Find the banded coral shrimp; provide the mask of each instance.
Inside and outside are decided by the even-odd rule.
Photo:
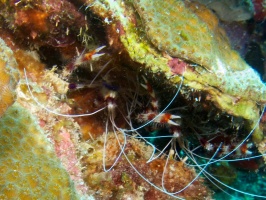
[[[262,157],[266,154],[259,154],[255,145],[250,139],[250,137],[255,129],[258,125],[265,111],[265,106],[261,113],[259,120],[256,125],[247,135],[242,123],[244,123],[241,118],[238,123],[226,123],[230,126],[219,129],[214,128],[200,127],[200,121],[198,121],[198,129],[204,133],[198,134],[194,127],[190,127],[194,135],[200,146],[195,147],[188,145],[182,148],[182,151],[185,151],[190,160],[187,165],[197,167],[200,171],[204,166],[209,165],[201,173],[217,188],[223,192],[216,192],[216,198],[221,198],[224,193],[228,194],[232,199],[237,198],[245,198],[249,199],[265,198],[265,191],[261,190],[259,194],[257,190],[258,190],[264,179],[264,171],[259,169],[259,165],[263,162]],[[220,145],[221,145],[216,157],[210,161],[210,157],[218,147]],[[244,183],[248,177],[252,177],[253,184]],[[215,120],[210,120],[212,124],[215,124]],[[188,134],[189,130],[185,130],[186,134]],[[188,124],[191,125],[192,118]],[[202,121],[203,124],[206,124],[206,121]],[[212,130],[212,133],[207,131]],[[191,138],[190,143],[193,143]],[[220,121],[224,121],[224,119]]]
[[[209,165],[224,161],[227,162],[225,159],[229,154],[217,159],[222,144],[218,144],[217,148],[212,152],[210,158],[206,158],[206,162],[199,163],[197,156],[199,153],[191,149],[189,145],[185,143],[187,139],[179,126],[184,126],[178,121],[181,116],[170,114],[167,110],[169,105],[173,103],[172,99],[161,111],[156,106],[156,94],[148,91],[147,80],[138,79],[135,73],[130,71],[127,75],[128,70],[122,70],[111,62],[105,62],[100,69],[95,68],[95,72],[91,73],[90,79],[89,83],[83,82],[70,85],[73,90],[68,97],[75,99],[71,114],[62,114],[51,110],[44,105],[40,104],[31,91],[30,87],[28,88],[32,97],[39,105],[43,107],[49,112],[67,117],[84,117],[77,120],[86,132],[85,139],[91,142],[88,155],[83,155],[83,160],[87,168],[84,170],[85,178],[92,188],[99,191],[97,195],[102,197],[112,191],[116,197],[136,197],[141,191],[146,199],[154,197],[163,198],[165,194],[173,198],[177,198],[181,199],[190,197],[196,199],[207,198],[209,191],[203,186],[201,175],[204,175],[212,180],[217,187],[221,187],[213,175],[208,170]],[[171,146],[170,150],[164,148],[160,151],[156,149],[155,145],[146,140],[148,138],[141,135],[140,130],[150,124],[154,124],[168,126],[171,133],[171,126],[173,126],[172,135],[153,136],[157,138],[169,137]],[[176,146],[180,146],[185,155],[179,155]],[[173,99],[179,94],[181,86],[178,86]],[[111,179],[113,184],[119,188],[116,188],[104,179]],[[192,169],[193,166],[199,169],[197,175]],[[151,147],[148,147],[138,141],[141,139]],[[182,162],[178,162],[174,159],[177,155]],[[150,111],[144,110],[144,107],[151,107]],[[134,116],[138,122],[132,123]],[[101,189],[100,184],[103,184],[106,189]],[[150,117],[145,118],[144,115],[149,113]],[[147,102],[151,99],[150,103],[143,103],[142,100]],[[99,130],[92,132],[97,126]],[[169,156],[164,152],[169,151]],[[25,76],[28,82],[26,71]],[[135,185],[142,185],[142,188]],[[141,126],[139,122],[144,122]]]
[[[188,143],[193,143],[191,139],[185,144],[185,140],[188,140],[188,136],[181,132],[179,125],[169,123],[172,129],[173,137],[166,146],[172,144],[169,153],[172,156],[176,146],[176,140],[183,153],[183,157],[188,160],[187,165],[195,167],[199,169],[198,175],[201,174],[205,176],[213,185],[233,198],[235,197],[242,198],[245,196],[245,198],[266,198],[265,192],[258,194],[256,190],[249,192],[247,188],[244,190],[236,186],[232,187],[221,180],[226,181],[226,178],[231,182],[234,177],[220,177],[222,176],[231,175],[227,172],[219,173],[215,174],[213,169],[216,169],[218,172],[225,169],[233,171],[235,169],[229,166],[230,163],[236,163],[238,168],[251,170],[258,170],[259,167],[258,160],[254,161],[256,159],[260,158],[265,155],[258,154],[254,144],[249,139],[255,129],[258,125],[265,111],[265,106],[261,113],[259,120],[247,136],[245,133],[242,137],[238,135],[241,131],[240,126],[243,130],[243,120],[239,119],[240,122],[236,123],[229,123],[229,127],[220,129],[214,128],[204,129],[197,124],[197,128],[205,133],[200,135],[196,133],[195,129],[191,126],[191,122],[185,122],[190,128],[200,144],[201,145],[193,149]],[[196,152],[199,147],[205,150],[204,157],[202,153]],[[218,121],[224,122],[225,119],[220,119],[218,120],[209,120],[213,122]],[[197,123],[207,124],[203,120],[198,120]],[[260,182],[263,182],[263,172],[260,172],[261,177]],[[226,191],[226,189],[233,191],[234,195],[230,192]],[[232,132],[231,135],[226,135],[226,132]],[[240,171],[239,175],[247,174]],[[154,136],[161,139],[164,136]],[[206,153],[212,156],[206,158]],[[179,138],[184,136],[184,140]],[[183,159],[177,155],[181,161]],[[162,187],[164,180],[162,177]],[[212,134],[206,131],[212,131]],[[188,120],[192,121],[193,117]],[[183,123],[185,117],[183,115]],[[169,155],[166,162],[168,162]],[[187,135],[187,130],[185,130],[185,131]],[[209,137],[209,140],[205,139]],[[175,194],[174,192],[169,194]],[[262,162],[261,158],[260,162]]]

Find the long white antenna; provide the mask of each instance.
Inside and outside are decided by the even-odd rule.
[[[77,115],[73,114],[74,115],[68,114],[63,114],[50,109],[45,106],[46,105],[41,104],[33,94],[30,87],[26,71],[25,67],[24,70],[24,72],[27,85],[29,91],[32,99],[42,108],[49,112],[50,113],[52,113],[59,116],[68,117],[74,117],[72,118],[79,117],[90,116],[95,114],[105,109],[107,106],[104,107],[91,113],[81,114],[75,114]]]

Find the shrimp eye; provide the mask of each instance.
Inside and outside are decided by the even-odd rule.
[[[77,84],[73,83],[70,83],[68,86],[69,89],[72,90],[76,89],[77,88]]]

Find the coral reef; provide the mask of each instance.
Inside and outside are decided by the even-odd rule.
[[[6,46],[5,42],[0,38],[0,53],[1,51],[0,58],[0,75],[1,79],[0,86],[1,89],[0,94],[0,103],[1,101],[0,110],[0,117],[2,116],[8,107],[12,105],[15,101],[16,99],[16,95],[15,91],[17,84],[19,80],[19,73],[17,69],[17,64],[12,52],[10,48]]]
[[[265,198],[264,190],[258,195],[255,188],[263,183],[263,173],[266,148],[265,132],[266,120],[265,113],[261,113],[266,102],[266,87],[258,75],[241,57],[230,42],[225,31],[220,24],[221,13],[217,15],[205,6],[195,1],[167,0],[148,1],[144,0],[36,0],[0,1],[0,45],[0,101],[0,151],[0,199],[187,199],[211,199],[215,195],[213,191],[220,191],[243,198],[247,196]],[[245,175],[254,175],[254,171],[258,172],[256,185],[250,190],[247,182],[244,189],[237,187]],[[244,15],[239,16],[242,20],[251,17],[255,20],[251,4],[232,7]],[[246,2],[250,1],[226,1],[218,6],[227,8],[229,20],[233,17],[229,3]],[[250,171],[239,173],[238,169]]]
[[[81,131],[78,125],[71,118],[67,118],[48,112],[51,111],[61,113],[67,113],[72,109],[64,102],[66,93],[68,89],[68,84],[53,73],[55,69],[48,71],[44,69],[44,65],[39,61],[34,52],[26,52],[20,49],[15,54],[21,74],[21,80],[16,91],[18,95],[15,105],[8,109],[0,122],[3,130],[1,130],[2,148],[5,156],[0,163],[3,174],[1,182],[8,180],[10,172],[2,170],[11,170],[13,179],[1,189],[2,199],[28,198],[37,199],[41,196],[40,191],[48,191],[46,199],[70,199],[91,198],[88,194],[94,194],[95,199],[126,198],[130,197],[150,199],[157,198],[172,198],[150,185],[147,180],[155,184],[156,186],[161,184],[163,170],[166,163],[164,158],[157,159],[149,164],[146,163],[152,153],[152,148],[136,139],[129,139],[125,152],[126,159],[121,157],[112,171],[103,172],[102,166],[104,137],[102,133],[106,122],[99,122],[109,116],[105,114],[91,116],[88,131],[83,125],[89,123],[88,119],[77,120],[81,125],[83,135],[80,135]],[[193,169],[185,166],[183,162],[170,159],[165,175],[165,187],[170,193],[182,189],[195,178],[196,174]],[[203,185],[203,179],[198,179],[188,188],[177,196],[198,199],[210,197],[210,191]],[[129,90],[134,94],[135,80],[119,82],[120,78],[126,74],[130,77],[131,73],[120,68],[111,72],[107,67],[105,80],[111,79],[113,84],[119,84],[115,80],[126,88],[126,92],[130,98]],[[108,142],[106,148],[108,149],[106,166],[110,167],[121,150],[117,140],[123,142],[123,135],[119,134],[117,139],[111,131],[107,137]],[[95,96],[99,96],[99,90],[84,96],[70,94],[80,98],[75,100],[74,107],[78,104],[82,109],[90,109],[93,104],[87,103],[90,99],[95,100]],[[132,164],[148,180],[141,178],[128,162],[128,157]],[[116,118],[117,126],[124,127],[124,118]],[[33,173],[27,173],[29,168],[39,174],[36,178]],[[80,153],[81,163],[84,168],[82,174],[78,156]],[[121,111],[125,102],[119,102]],[[88,132],[92,132],[93,138],[88,138]],[[46,111],[44,112],[41,105],[46,105]],[[6,168],[11,164],[14,168]],[[104,183],[102,189],[97,188]],[[24,68],[27,76],[22,73]],[[102,79],[94,81],[100,83]],[[172,182],[178,183],[173,186]],[[181,172],[179,176],[174,175]],[[117,77],[117,73],[122,75]],[[85,102],[80,101],[85,99]]]
[[[208,98],[220,109],[232,115],[242,117],[249,120],[250,131],[256,124],[256,122],[259,118],[259,108],[256,104],[264,105],[266,97],[266,87],[257,74],[239,55],[236,51],[232,50],[224,31],[219,26],[219,22],[216,16],[202,5],[185,1],[158,1],[154,2],[146,1],[133,1],[133,3],[121,1],[87,1],[88,8],[100,17],[106,24],[110,39],[109,44],[115,48],[120,48],[118,52],[125,52],[135,61],[143,65],[154,74],[163,73],[167,79],[167,83],[174,85],[180,83],[181,75],[184,77],[184,84],[192,90],[198,90],[208,92]],[[189,65],[183,70],[173,70],[173,65],[169,66],[169,62],[176,57],[183,60],[187,60]],[[253,135],[253,139],[257,142],[261,141],[263,136],[261,130],[256,129]],[[182,67],[185,65],[176,65],[174,68]],[[184,74],[175,74],[180,71],[184,71]],[[170,23],[165,26],[167,19]],[[167,18],[165,15],[165,10],[167,10]],[[189,64],[192,62],[196,64]]]
[[[43,108],[36,104],[36,100],[47,106],[51,110],[55,108],[62,113],[67,112],[71,109],[62,102],[61,95],[65,95],[68,87],[68,84],[55,75],[53,70],[48,72],[43,68],[43,64],[35,58],[33,52],[25,52],[19,49],[15,54],[17,57],[19,70],[26,69],[28,79],[28,83],[23,75],[17,91],[18,95],[17,102],[32,112],[37,118],[42,130],[48,134],[47,136],[52,142],[52,146],[55,150],[55,153],[68,172],[76,187],[81,191],[86,192],[87,190],[83,185],[76,155],[76,149],[80,150],[82,155],[82,165],[86,166],[84,170],[85,182],[94,192],[98,186],[98,181],[91,181],[98,178],[98,173],[90,171],[96,162],[99,175],[102,174],[102,153],[98,154],[93,154],[94,159],[90,159],[92,155],[87,153],[82,154],[82,152],[87,152],[86,147],[95,148],[95,152],[102,152],[103,138],[102,134],[105,124],[103,118],[108,117],[105,112],[99,116],[95,115],[91,117],[91,124],[87,118],[82,118],[82,121],[76,120],[81,124],[84,142],[88,140],[88,130],[91,132],[96,141],[92,143],[85,142],[81,143],[74,137],[79,137],[79,128],[73,128],[78,126],[74,124],[71,118],[67,119],[47,112],[43,112]],[[161,196],[166,197],[168,196],[154,189],[142,179],[137,177],[138,175],[131,168],[124,157],[123,160],[118,162],[120,164],[114,169],[116,175],[107,183],[100,195],[103,199],[110,195],[125,197],[128,195],[140,195],[146,198],[154,196]],[[119,83],[119,87],[125,86],[126,91],[121,90],[130,96],[129,91],[135,93],[134,89],[136,80],[131,80],[125,79],[125,82],[121,82],[121,77],[133,75],[127,70],[119,68],[110,72],[114,64],[102,72],[107,75],[103,80],[111,79],[113,87]],[[96,91],[88,93],[84,96],[80,96],[80,91],[75,94],[79,99],[75,99],[73,106],[79,105],[79,109],[91,109],[94,104],[88,100],[94,100],[102,91],[96,89]],[[134,176],[136,180],[132,184],[140,184],[146,187],[145,191],[142,187],[137,188],[135,192],[129,191],[129,185],[125,190],[117,191],[120,185],[126,185],[127,182],[120,183],[121,175],[120,171],[125,167],[127,168],[129,176]],[[175,190],[186,186],[189,181],[195,177],[195,173],[192,169],[186,168],[180,161],[180,167],[175,160],[170,162],[174,165],[178,165],[172,169],[185,171],[189,174],[187,178],[183,177],[186,181],[183,185],[174,187]],[[193,189],[193,192],[185,192],[180,196],[191,196],[192,194],[196,197],[204,197],[209,195],[208,191],[198,179],[194,186],[200,188],[197,190]],[[140,156],[147,146],[135,139],[134,142],[129,142],[128,147],[126,152],[132,152],[129,157],[133,158],[131,154],[136,150]],[[120,147],[112,145],[117,141],[113,134],[112,138],[108,138],[108,152],[114,152],[114,154],[109,154],[111,162],[116,157]],[[137,159],[135,165],[137,165],[139,170],[146,175],[150,167],[146,163],[148,156],[151,152],[151,147],[148,153],[142,159]],[[124,127],[124,123],[122,119],[116,118],[118,127]],[[101,88],[101,79],[95,80],[95,84]],[[161,175],[155,180],[155,184],[160,185]],[[117,101],[120,106],[120,111],[122,111],[124,102]],[[165,163],[165,158],[158,161],[162,167]],[[84,123],[92,127],[89,129],[84,131]],[[113,172],[106,172],[104,177],[112,176]],[[27,88],[28,84],[34,96],[33,98]],[[154,174],[149,174],[148,178],[154,176]],[[166,179],[165,185],[168,185],[167,181],[172,179]],[[77,145],[82,147],[75,147],[73,142]],[[98,131],[98,136],[93,133]],[[117,180],[116,184],[112,183]],[[71,112],[75,112],[74,108]],[[154,162],[150,165],[154,166]],[[171,178],[175,180],[175,176]],[[84,100],[83,104],[81,100]],[[85,107],[86,105],[91,107]]]

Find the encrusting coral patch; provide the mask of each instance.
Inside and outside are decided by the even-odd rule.
[[[24,108],[17,103],[10,107],[2,117],[0,121],[0,174],[0,199],[6,200],[11,199],[40,199],[41,196],[44,199],[78,199],[73,182],[71,181],[67,172],[63,167],[59,160],[56,156],[52,146],[42,132],[36,119]]]

